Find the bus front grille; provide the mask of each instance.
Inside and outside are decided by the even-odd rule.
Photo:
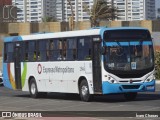
[[[122,85],[123,89],[139,89],[140,87],[140,85]]]
[[[119,83],[130,83],[130,80],[120,80]],[[132,80],[132,83],[141,83],[143,81],[141,80]]]

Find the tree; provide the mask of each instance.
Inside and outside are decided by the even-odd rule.
[[[114,20],[116,17],[116,13],[117,9],[113,6],[113,3],[110,4],[112,5],[107,4],[109,3],[104,0],[94,0],[94,3],[91,9],[89,9],[87,5],[85,5],[83,6],[85,11],[90,15],[91,26],[94,27],[99,26],[100,21],[103,20],[109,20],[107,21],[111,20]]]

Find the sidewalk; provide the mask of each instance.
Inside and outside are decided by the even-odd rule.
[[[160,80],[156,80],[156,84],[160,84]]]

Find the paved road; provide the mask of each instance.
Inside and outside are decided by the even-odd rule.
[[[119,120],[124,120],[124,118],[113,118],[115,114],[116,116],[120,115],[115,112],[116,111],[130,111],[128,112],[123,112],[121,113],[125,116],[129,114],[135,115],[135,117],[125,118],[125,120],[130,120],[134,119],[137,120],[142,119],[146,119],[144,118],[136,118],[136,116],[135,111],[139,112],[140,111],[160,111],[160,84],[158,84],[156,90],[156,92],[152,93],[139,93],[137,99],[134,101],[126,101],[123,96],[124,95],[112,95],[100,96],[96,96],[92,102],[84,102],[80,101],[78,95],[67,96],[66,94],[57,94],[49,93],[47,97],[45,98],[34,99],[30,98],[29,93],[27,92],[17,91],[13,91],[6,88],[2,86],[0,88],[0,111],[64,111],[60,113],[59,112],[55,112],[48,114],[61,114],[65,111],[81,111],[80,113],[78,112],[74,112],[75,115],[81,114],[85,116],[84,114],[98,114],[98,113],[86,112],[82,112],[85,111],[106,111],[104,112],[100,112],[99,114],[102,114],[102,116],[88,118],[88,116],[85,118],[81,119],[84,120],[114,120],[118,119]],[[108,114],[112,114],[113,114],[112,118],[105,117],[105,115],[109,113],[107,111],[113,111],[113,112]],[[57,117],[56,120],[60,120],[63,118]],[[49,120],[54,118],[42,118]],[[71,119],[70,117],[66,117],[67,120]],[[79,120],[80,118],[75,118]],[[150,118],[148,119],[152,119],[154,118]],[[155,120],[159,119],[155,118]]]

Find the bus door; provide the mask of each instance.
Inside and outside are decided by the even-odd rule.
[[[93,41],[93,47],[92,45],[93,49],[92,47],[93,52],[92,50],[93,60],[92,65],[93,63],[92,67],[93,65],[93,84],[95,95],[97,93],[98,94],[102,92],[102,86],[101,71],[101,50],[100,52],[101,48],[101,42],[98,41],[98,42]]]
[[[20,55],[21,51],[20,47],[21,49],[20,43],[16,43],[15,46],[14,51],[15,49],[15,54],[14,52],[15,56],[14,62],[15,70],[15,77],[16,89],[22,89],[21,78],[21,65],[20,60],[21,54]]]

